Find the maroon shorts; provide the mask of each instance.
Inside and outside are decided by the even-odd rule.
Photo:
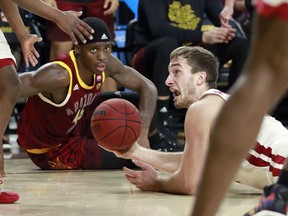
[[[108,26],[110,31],[113,38],[115,37],[114,28],[114,24],[115,24],[113,15],[104,15],[104,7],[103,9],[104,0],[96,0],[93,2],[72,2],[60,0],[57,0],[57,5],[60,10],[65,11],[69,10],[78,11],[82,11],[83,13],[80,19],[82,19],[86,17],[96,17],[103,20],[107,25]],[[71,41],[69,35],[62,31],[54,22],[48,21],[47,22],[47,30],[46,34],[48,39],[52,41]]]
[[[123,166],[130,167],[135,167],[135,165],[129,160],[118,158],[113,154],[115,153],[108,152],[99,147],[97,142],[94,138],[91,131],[89,121],[90,123],[91,115],[87,114],[79,124],[69,138],[68,138],[63,142],[56,147],[39,149],[33,149],[33,144],[30,150],[26,150],[29,156],[35,165],[42,169],[48,170],[55,169],[59,170],[80,169],[122,169]]]

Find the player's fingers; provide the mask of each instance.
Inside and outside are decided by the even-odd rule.
[[[131,176],[132,177],[137,177],[138,175],[137,176],[138,171],[133,170],[126,167],[123,167],[124,174],[127,175]]]
[[[28,57],[29,61],[33,67],[37,65],[35,64],[38,64],[38,61],[36,57],[31,53],[31,55],[30,53]]]
[[[36,49],[34,47],[31,51],[33,55],[37,58],[41,57],[40,56],[40,55]]]
[[[136,160],[132,160],[133,163],[137,166],[145,170],[150,169],[151,166],[143,162]]]
[[[79,17],[84,13],[81,11],[68,11],[70,12],[77,16],[78,17]]]

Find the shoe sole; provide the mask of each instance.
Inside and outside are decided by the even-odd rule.
[[[3,151],[12,151],[12,146],[9,144],[3,144]]]
[[[264,211],[261,211],[253,215],[254,216],[285,216],[285,214],[282,214],[280,213],[267,210],[262,210]]]

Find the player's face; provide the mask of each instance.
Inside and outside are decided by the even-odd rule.
[[[80,53],[79,58],[81,62],[81,65],[88,69],[90,71],[95,74],[102,74],[102,73],[105,69],[109,59],[111,55],[112,46],[112,42],[98,42],[94,43],[86,44],[80,46],[79,53]]]
[[[169,74],[167,78],[165,83],[173,94],[174,98],[173,97],[174,104],[177,109],[184,108],[188,108],[196,99],[196,94],[195,96],[196,88],[195,77],[198,73],[192,74],[192,71],[191,73],[192,67],[187,64],[187,60],[183,58],[179,58],[171,61],[168,68],[169,72]]]

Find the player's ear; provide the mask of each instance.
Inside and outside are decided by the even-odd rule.
[[[200,71],[199,73],[198,71],[198,75],[197,84],[200,85],[204,83],[206,83],[207,75],[208,74],[204,71]]]

